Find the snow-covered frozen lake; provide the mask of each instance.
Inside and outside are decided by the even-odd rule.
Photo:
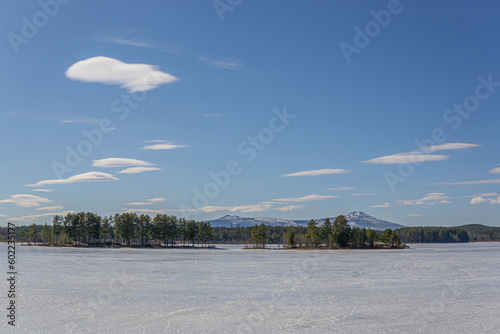
[[[102,249],[17,247],[17,329],[6,324],[7,282],[2,278],[2,333],[306,333],[500,333],[500,243],[477,243],[472,244],[441,244],[411,245],[411,249],[397,250],[301,251],[285,250],[244,250],[239,246],[218,245],[218,249]],[[5,243],[0,245],[5,261],[2,276],[7,277],[7,251]]]

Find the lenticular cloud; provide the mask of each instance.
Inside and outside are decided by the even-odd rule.
[[[113,58],[99,56],[86,59],[78,62],[69,67],[66,72],[66,77],[74,80],[86,82],[94,82],[112,85],[117,85],[131,92],[147,91],[156,88],[160,85],[175,82],[179,78],[159,70],[157,66],[145,64],[129,64]]]

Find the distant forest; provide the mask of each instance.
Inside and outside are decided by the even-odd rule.
[[[267,244],[281,244],[285,248],[399,248],[405,243],[440,243],[482,241],[500,241],[500,227],[492,227],[475,224],[456,227],[412,227],[380,231],[349,226],[346,218],[340,215],[332,223],[329,218],[320,226],[312,219],[307,226],[270,226],[261,224],[251,227],[214,227],[208,222],[201,222],[165,215],[157,215],[153,217],[131,213],[123,213],[108,217],[102,217],[94,213],[79,212],[53,218],[52,224],[21,226],[16,227],[16,241],[36,244],[74,246],[181,247],[200,247],[226,243],[252,244],[258,247],[263,247]],[[7,227],[0,227],[0,241],[7,241]]]

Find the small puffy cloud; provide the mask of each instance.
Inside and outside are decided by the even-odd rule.
[[[201,56],[197,58],[204,63],[213,68],[223,69],[230,70],[239,70],[243,67],[242,66],[241,62],[235,61],[230,59],[216,60],[212,60]]]
[[[348,170],[342,169],[320,169],[316,170],[311,170],[298,172],[287,174],[282,175],[282,177],[288,177],[307,176],[316,176],[332,174],[340,174],[349,172]]]
[[[117,85],[131,92],[147,91],[156,88],[160,85],[174,82],[178,80],[175,76],[160,71],[157,66],[145,64],[129,64],[113,58],[99,56],[86,59],[78,62],[70,66],[65,73],[69,79],[85,82],[101,83],[111,85]]]
[[[274,199],[274,201],[283,202],[302,202],[315,201],[329,199],[334,198],[338,198],[338,196],[327,196],[312,194],[313,195],[308,195],[296,198],[286,198]]]
[[[154,164],[144,161],[135,159],[123,158],[105,158],[107,159],[94,160],[92,166],[95,167],[107,168],[122,167],[148,166],[152,166]]]
[[[52,202],[51,200],[37,196],[33,195],[25,194],[17,194],[15,195],[11,195],[9,199],[0,200],[0,203],[12,203],[19,206],[24,207],[35,207],[40,206],[40,203],[47,203]]]
[[[153,203],[165,201],[167,199],[162,197],[158,197],[156,198],[146,199],[146,201],[151,202],[155,202]]]
[[[489,171],[489,173],[496,174],[496,173],[500,173],[500,167],[496,167],[498,168],[495,168]]]
[[[27,185],[33,187],[42,187],[46,185],[61,184],[68,184],[82,182],[89,182],[106,181],[119,180],[112,175],[107,173],[93,171],[86,173],[75,175],[65,179],[59,179],[45,180],[37,182],[38,183]]]
[[[420,199],[410,200],[402,200],[396,201],[399,203],[398,204],[407,206],[414,205],[430,205],[439,204],[452,203],[448,200],[452,198],[447,196],[443,193],[432,193],[428,194],[424,197]]]
[[[379,205],[370,206],[373,208],[390,208],[391,206],[387,201],[386,203]]]
[[[500,184],[500,179],[488,179],[490,180],[486,180],[468,181],[461,182],[445,183],[437,183],[434,185],[474,185],[493,184]]]
[[[36,210],[43,211],[47,211],[62,210],[63,208],[63,206],[48,206],[50,207],[46,207],[36,208]]]
[[[134,206],[150,205],[151,205],[155,204],[151,202],[129,202],[131,203],[126,203],[127,205]]]
[[[17,222],[32,222],[42,218],[50,218],[56,215],[63,216],[64,216],[70,213],[74,213],[76,211],[65,211],[63,212],[56,212],[39,214],[31,215],[24,216],[16,218],[11,218],[7,219],[10,221]]]
[[[488,203],[493,205],[494,204],[500,204],[500,195],[496,193],[482,193],[484,194],[479,194],[471,197],[473,198],[470,200],[470,204],[474,205],[479,204]]]
[[[165,140],[153,140],[149,141],[146,141],[146,143],[152,143],[151,145],[147,145],[141,148],[144,150],[169,150],[173,149],[189,147],[188,145],[182,145],[174,144]]]
[[[356,188],[353,187],[338,187],[334,188],[328,188],[328,190],[339,191],[348,190],[352,190]]]
[[[130,167],[128,168],[127,168],[118,172],[118,173],[127,174],[135,174],[150,171],[155,171],[162,170],[162,169],[155,167]]]
[[[389,155],[371,159],[369,160],[363,161],[363,163],[374,164],[399,164],[414,163],[418,163],[430,161],[439,161],[446,160],[450,157],[446,155],[419,154],[417,153],[400,153],[398,154]]]

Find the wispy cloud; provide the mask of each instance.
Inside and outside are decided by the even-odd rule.
[[[144,161],[135,159],[123,158],[105,158],[107,159],[94,160],[92,166],[95,167],[107,168],[124,167],[148,166],[152,166],[154,164]]]
[[[223,69],[230,70],[239,70],[242,68],[242,64],[240,61],[236,61],[229,59],[225,59],[215,60],[200,56],[198,59],[203,62],[209,66],[213,68]]]
[[[223,115],[219,114],[205,114],[201,116],[205,117],[220,117]]]
[[[156,198],[146,199],[146,201],[155,203],[160,202],[167,200],[166,198],[162,197],[158,197]]]
[[[51,200],[37,196],[28,194],[17,194],[15,195],[11,195],[9,199],[0,200],[0,203],[10,203],[23,207],[35,207],[40,206],[40,203],[47,203],[52,202]]]
[[[349,172],[349,170],[341,169],[320,169],[316,170],[310,170],[298,172],[287,174],[282,175],[282,177],[289,177],[308,176],[316,176],[334,174],[341,174]]]
[[[382,194],[379,193],[352,193],[354,194],[349,194],[349,196],[377,196]]]
[[[158,50],[167,53],[182,53],[182,48],[178,46],[173,45],[166,43],[161,43],[161,44],[146,40],[147,39],[136,39],[128,37],[121,37],[111,34],[98,34],[94,39],[94,41],[103,43],[112,44],[125,45]]]
[[[272,204],[266,203],[260,203],[251,205],[229,206],[206,206],[199,209],[199,211],[207,213],[222,212],[237,212],[244,213],[257,212],[261,212],[266,211],[272,208]]]
[[[337,191],[350,190],[357,189],[353,187],[337,187],[335,188],[328,188],[327,190]]]
[[[162,169],[155,167],[131,167],[127,168],[118,172],[118,173],[127,174],[136,174],[144,172],[162,170]]]
[[[338,196],[327,196],[312,194],[313,195],[309,195],[296,198],[284,198],[274,199],[274,201],[283,202],[304,202],[313,201],[324,200],[334,198],[338,198]]]
[[[65,211],[63,212],[56,212],[39,214],[31,215],[24,216],[16,218],[10,218],[7,220],[14,222],[32,222],[42,218],[52,217],[56,215],[64,216],[70,213],[74,213],[74,211]]]
[[[179,79],[174,76],[160,71],[157,66],[145,64],[129,64],[113,58],[99,56],[86,59],[78,62],[70,66],[66,72],[66,77],[77,81],[97,83],[112,85],[117,85],[131,92],[147,91],[156,88],[161,85],[174,82]]]
[[[8,217],[6,215],[2,214],[0,214],[0,217]]]
[[[429,146],[422,149],[421,151],[424,152],[432,152],[448,150],[460,150],[464,149],[480,147],[481,145],[466,143],[445,143],[445,144]]]
[[[175,144],[171,142],[164,140],[152,140],[148,141],[145,141],[145,143],[154,143],[151,145],[147,145],[141,148],[144,150],[169,150],[173,149],[189,147],[188,145],[183,145]]]
[[[32,191],[41,192],[45,192],[49,193],[55,191],[55,189],[32,189]]]
[[[500,173],[500,167],[496,167],[498,168],[495,168],[489,171],[489,173],[496,174],[496,173]]]
[[[285,212],[297,210],[301,209],[305,207],[304,205],[287,205],[289,206],[277,207],[274,209],[280,211],[282,212]]]
[[[48,211],[61,210],[63,209],[63,206],[48,206],[50,207],[46,207],[36,208],[36,210],[44,211]]]
[[[451,157],[447,155],[436,155],[431,153],[439,151],[456,150],[466,149],[471,148],[479,147],[481,146],[476,144],[462,143],[445,143],[445,144],[429,146],[412,152],[405,152],[379,157],[364,161],[362,161],[363,163],[376,164],[404,164],[408,163],[412,164],[433,161],[441,161],[446,160]]]
[[[423,215],[415,214],[409,214],[404,217],[420,217]]]
[[[420,199],[408,200],[398,200],[397,202],[398,204],[407,206],[414,205],[428,205],[441,204],[450,203],[449,199],[451,199],[452,198],[445,195],[447,194],[441,193],[431,193],[429,194],[428,194],[424,197]]]
[[[493,184],[500,184],[500,179],[488,179],[490,180],[486,180],[468,181],[461,182],[445,183],[436,183],[433,185],[474,185]]]
[[[153,205],[155,203],[149,202],[129,202],[131,203],[126,203],[126,205],[135,206],[149,205]]]
[[[414,163],[418,163],[432,161],[441,161],[449,159],[450,156],[444,155],[419,154],[413,153],[400,153],[398,154],[389,155],[371,159],[370,160],[362,161],[363,163],[374,164],[399,164]]]
[[[175,210],[157,209],[123,209],[126,210],[122,212],[129,213],[134,213],[143,214],[154,215],[159,214],[163,215],[173,211],[184,211],[182,210]]]
[[[370,206],[373,208],[389,208],[391,207],[390,203],[386,202],[386,203],[379,205]]]
[[[107,173],[92,171],[86,173],[75,175],[65,179],[56,179],[46,180],[40,181],[34,184],[30,184],[27,186],[36,187],[42,187],[47,185],[60,184],[68,184],[82,182],[110,181],[115,180],[119,180],[112,175]]]

